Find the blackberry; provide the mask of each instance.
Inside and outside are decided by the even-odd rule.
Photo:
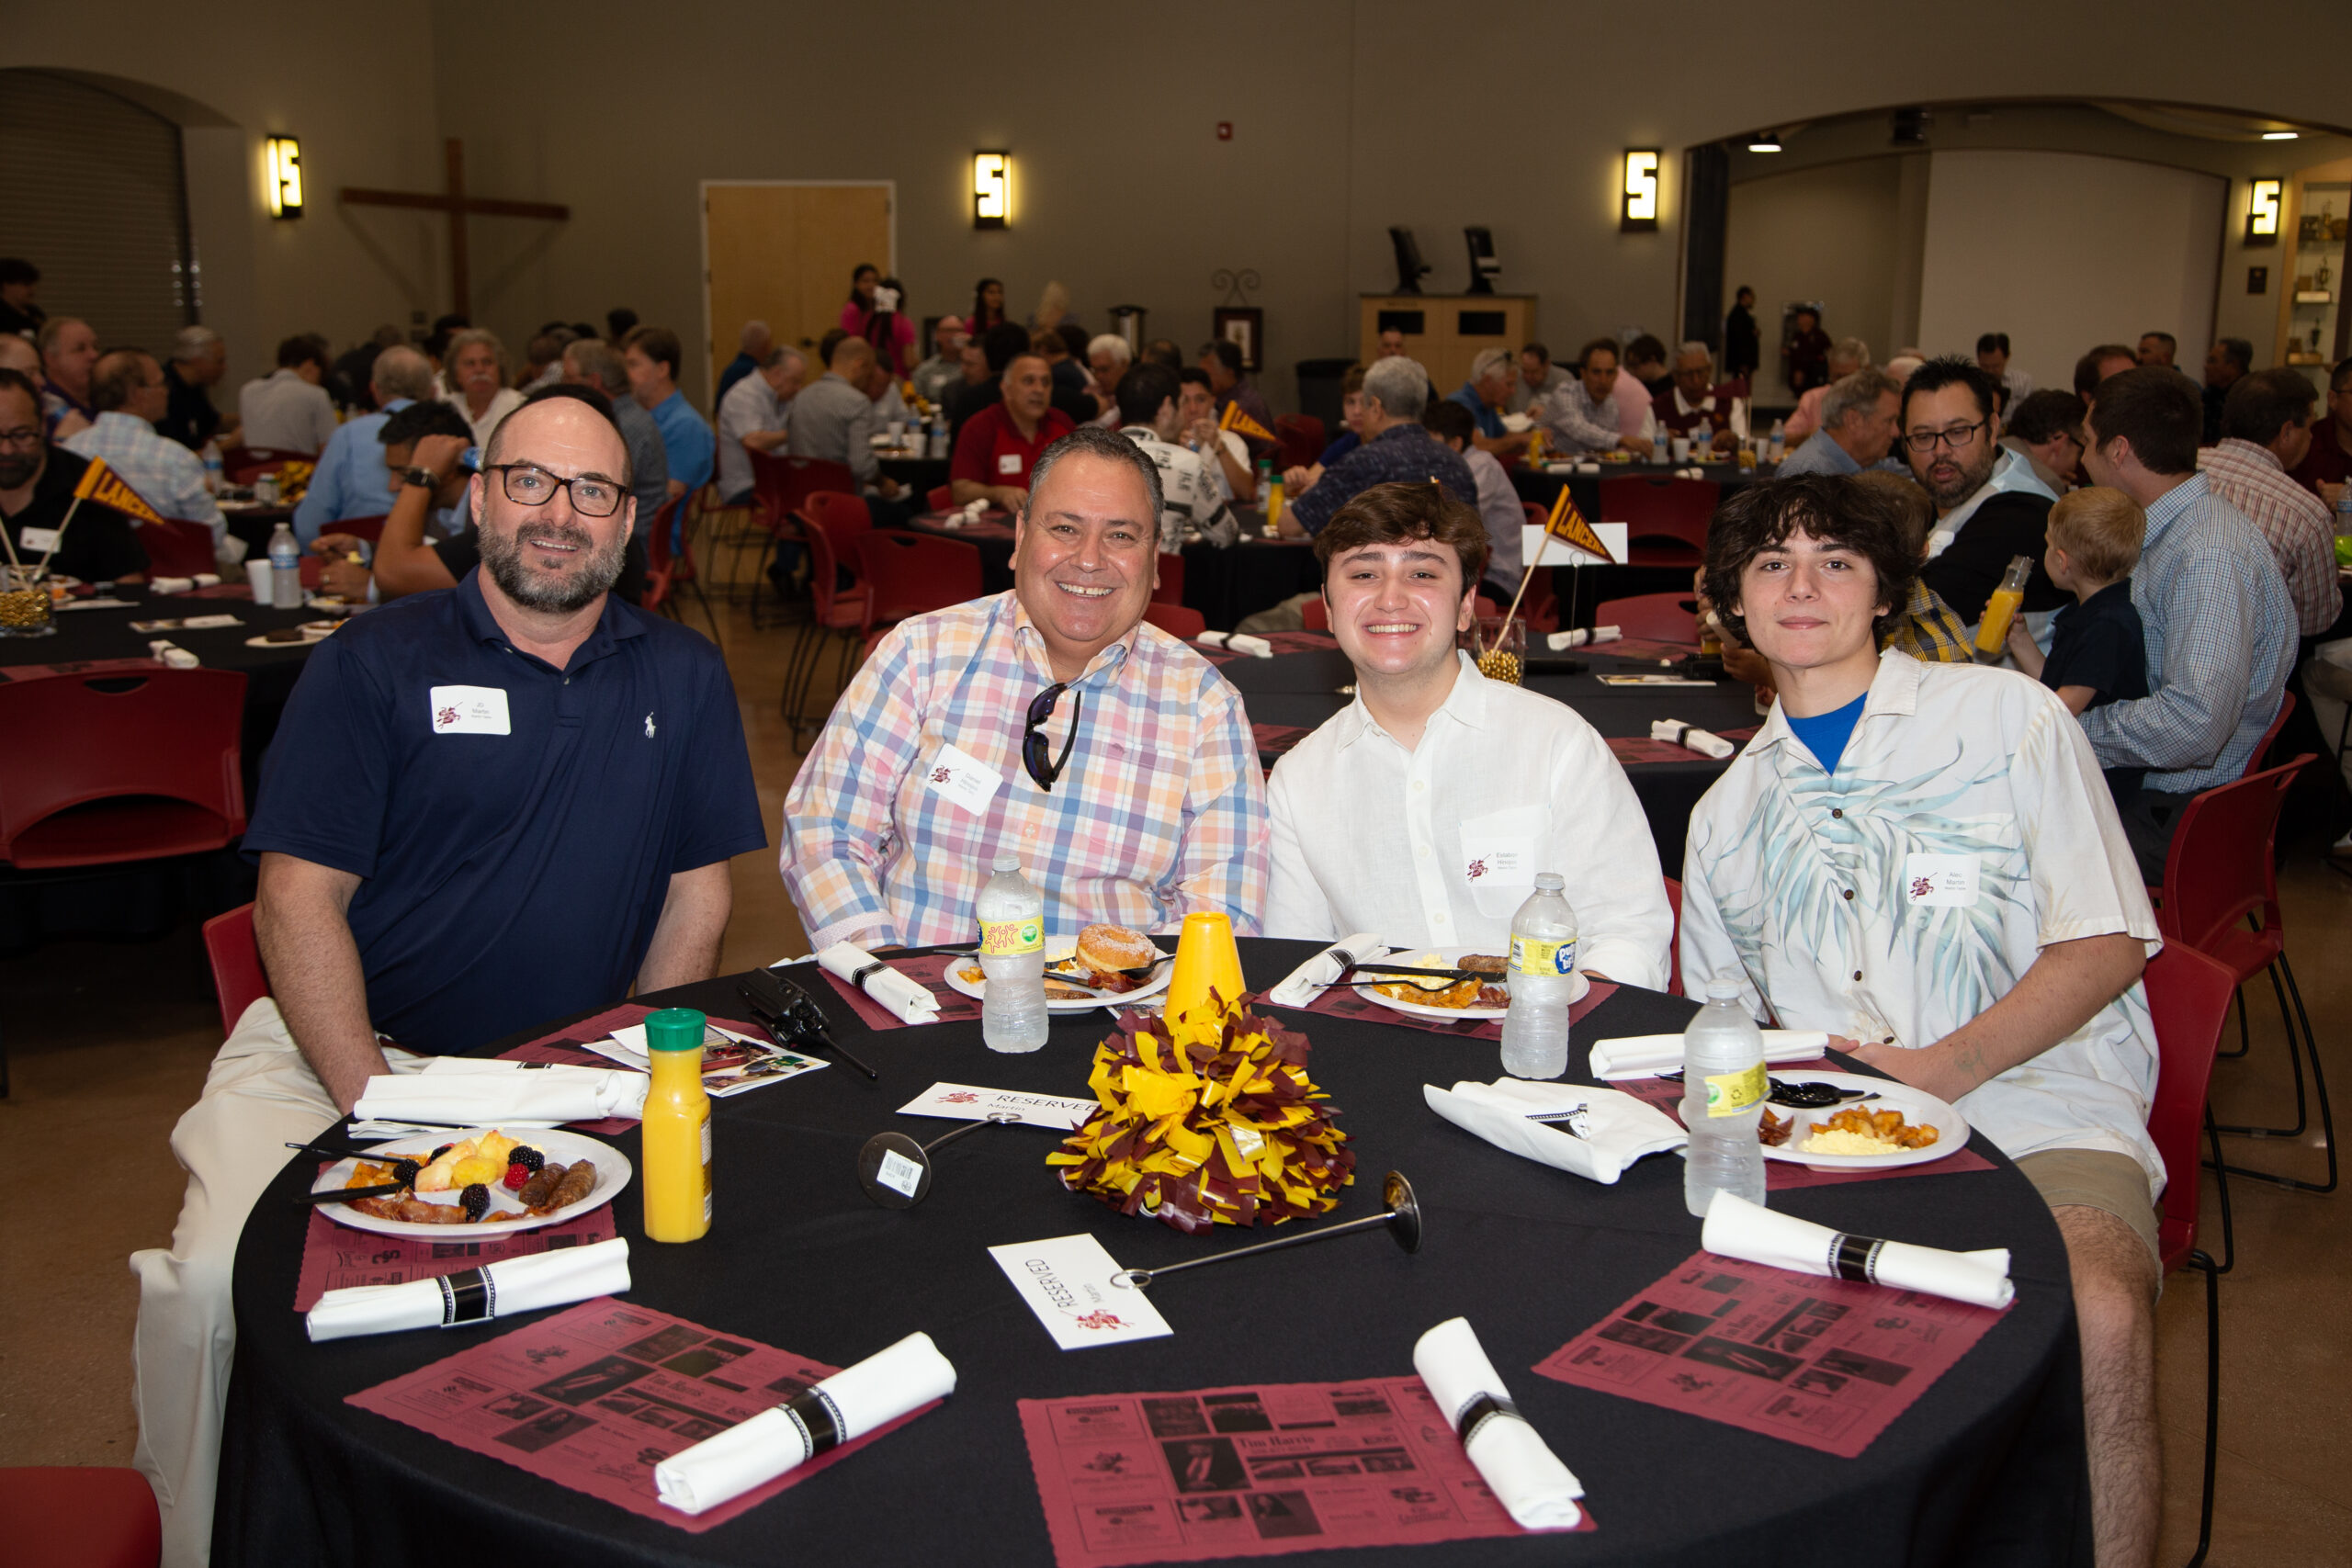
[[[426,1163],[430,1163],[439,1160],[450,1148],[454,1147],[454,1144],[445,1144],[434,1149],[429,1156]]]
[[[545,1159],[541,1152],[528,1145],[518,1145],[508,1153],[509,1165],[521,1165],[526,1171],[535,1174],[544,1168]]]
[[[490,1206],[490,1195],[485,1184],[476,1183],[467,1187],[461,1194],[460,1206],[471,1222],[480,1222]]]
[[[392,1179],[403,1187],[413,1188],[423,1167],[413,1158],[402,1158],[395,1162],[392,1168]]]

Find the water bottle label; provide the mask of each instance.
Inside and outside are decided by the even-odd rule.
[[[1751,1067],[1732,1073],[1705,1076],[1707,1112],[1711,1118],[1736,1115],[1761,1102],[1769,1094],[1770,1083],[1764,1064],[1759,1062]]]
[[[1536,976],[1564,976],[1573,973],[1576,963],[1577,942],[1573,940],[1555,942],[1514,935],[1510,940],[1510,967],[1515,972]]]
[[[981,920],[981,954],[994,956],[1017,955],[1042,952],[1044,944],[1042,920],[1039,916],[1023,919],[998,921]]]

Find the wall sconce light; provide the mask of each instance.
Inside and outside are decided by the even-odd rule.
[[[299,139],[291,136],[269,137],[266,142],[268,210],[275,219],[298,219],[304,211],[303,184]]]
[[[2276,243],[2278,239],[2283,181],[2275,178],[2251,180],[2245,233],[2245,243],[2249,245],[2267,245]]]
[[[1655,231],[1658,225],[1658,174],[1660,155],[1657,150],[1629,150],[1624,152],[1621,231]]]
[[[1002,151],[979,151],[973,154],[973,227],[977,230],[996,230],[1009,227],[1010,205],[1010,152]]]

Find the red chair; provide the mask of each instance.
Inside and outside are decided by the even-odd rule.
[[[2272,721],[2249,756],[2241,778],[2251,777],[2267,766],[2272,750],[2282,729],[2294,710],[2296,699],[2292,692],[2282,692],[2280,705]]]
[[[2186,945],[2167,945],[2146,967],[2143,979],[2159,1050],[2159,1075],[2147,1125],[2168,1177],[2161,1206],[2159,1249],[2165,1274],[2190,1266],[2205,1275],[2207,1326],[2206,1405],[2199,1537],[2189,1568],[2203,1562],[2210,1542],[2217,1450],[2220,1381],[2219,1276],[2226,1269],[2197,1247],[2200,1187],[2199,1143],[2200,1125],[2210,1124],[2207,1100],[2218,1042],[2237,982],[2228,967]],[[2219,1190],[2226,1230],[2228,1220],[2227,1189]]]
[[[945,512],[955,506],[952,484],[934,487],[926,493],[927,510],[935,513]]]
[[[2168,852],[2156,920],[2165,942],[2184,944],[2222,963],[2241,985],[2267,972],[2278,1002],[2294,1080],[2297,1117],[2291,1127],[2218,1126],[2222,1133],[2256,1137],[2301,1138],[2309,1124],[2302,1062],[2307,1054],[2325,1150],[2327,1179],[2319,1184],[2224,1163],[2216,1168],[2303,1191],[2332,1192],[2339,1176],[2330,1105],[2316,1041],[2284,947],[2283,919],[2278,893],[2274,843],[2278,818],[2292,779],[2313,757],[2307,752],[2288,763],[2199,794],[2184,807]]]
[[[1673,919],[1673,924],[1669,945],[1669,991],[1677,996],[1682,993],[1679,952],[1679,942],[1683,899],[1683,886],[1678,879],[1669,876],[1663,878],[1667,895]]]
[[[1291,467],[1312,467],[1328,445],[1324,423],[1315,416],[1285,414],[1277,417],[1274,423],[1275,434],[1282,446],[1281,466],[1285,469]]]
[[[0,1520],[6,1520],[9,1561],[50,1568],[156,1568],[162,1551],[160,1515],[152,1488],[141,1472],[128,1468],[44,1466],[0,1469]]]
[[[239,751],[247,677],[241,671],[157,667],[151,671],[54,676],[0,683],[0,733],[18,739],[0,751],[0,860],[22,870],[81,868],[220,850],[241,835],[247,822]]]
[[[1184,559],[1182,555],[1162,553],[1157,557],[1158,581],[1151,597],[1154,602],[1179,605],[1182,603],[1185,576]]]
[[[1636,567],[1697,567],[1702,562],[1709,525],[1719,500],[1720,486],[1714,481],[1657,476],[1634,475],[1601,479],[1600,485],[1600,519],[1628,524],[1628,564]]]
[[[207,525],[166,518],[159,523],[140,523],[135,529],[136,537],[148,556],[150,575],[189,577],[200,572],[217,572],[216,555],[212,532]]]
[[[806,519],[797,536],[810,553],[811,633],[797,640],[785,670],[781,712],[791,725],[796,746],[804,730],[813,730],[822,721],[803,711],[826,640],[842,638],[835,685],[846,681],[852,653],[857,650],[872,626],[870,585],[861,579],[853,588],[840,588],[840,561],[831,531]]]
[[[854,546],[868,594],[868,629],[975,600],[982,594],[981,551],[973,544],[920,533],[896,530],[867,531],[855,537]]]
[[[678,607],[680,588],[692,587],[705,612],[714,643],[721,641],[715,613],[695,574],[691,531],[684,537],[679,547],[673,551],[672,542],[675,521],[684,498],[672,498],[658,508],[650,524],[647,537],[647,577],[639,607],[682,620]]]
[[[1189,641],[1200,636],[1206,628],[1205,619],[1202,613],[1180,604],[1155,601],[1146,604],[1144,620],[1181,640]]]
[[[289,450],[238,446],[228,448],[221,453],[223,478],[231,485],[250,486],[259,475],[279,471],[290,461],[315,462],[315,455]]]
[[[271,994],[257,946],[254,922],[254,904],[249,903],[207,920],[201,929],[221,1015],[224,1036],[233,1032],[237,1023],[252,1002]]]
[[[1601,602],[1595,609],[1595,625],[1619,626],[1626,637],[1692,645],[1699,643],[1695,600],[1691,595],[1670,593],[1650,594]]]
[[[745,448],[755,476],[752,514],[762,535],[760,553],[752,581],[751,605],[754,628],[760,626],[759,600],[769,559],[779,544],[799,538],[798,521],[810,497],[820,492],[858,492],[854,476],[846,466],[808,457],[779,457]]]
[[[379,540],[387,514],[347,519],[321,525],[320,535],[343,535],[372,544]]]
[[[1308,630],[1329,631],[1329,607],[1322,595],[1318,593],[1304,602],[1301,607],[1303,628]]]

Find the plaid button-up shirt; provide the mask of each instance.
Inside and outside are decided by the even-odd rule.
[[[2198,464],[2212,491],[2242,513],[2268,541],[2294,605],[2301,636],[2313,636],[2332,626],[2343,606],[2334,550],[2334,521],[2327,508],[2313,492],[2289,478],[2273,452],[2245,439],[2230,438],[2199,452]],[[2327,435],[2324,429],[2313,439]]]
[[[1096,921],[1170,933],[1193,910],[1225,911],[1239,934],[1256,934],[1268,886],[1267,803],[1255,745],[1239,694],[1191,648],[1145,623],[1098,653],[1042,728],[1056,758],[1071,729],[1074,693],[1084,693],[1075,746],[1053,791],[1040,791],[1020,761],[1028,705],[1054,681],[1042,637],[1011,592],[909,620],[884,639],[842,694],[786,799],[783,875],[815,949],[846,938],[925,946],[972,938],[977,897],[999,852],[1018,854],[1024,875],[1044,891],[1048,937],[1069,940]],[[935,786],[934,773],[951,745],[1001,782],[975,812]]]
[[[60,444],[81,457],[100,458],[153,508],[164,518],[201,524],[211,529],[216,548],[226,540],[225,518],[205,485],[205,472],[200,459],[187,448],[161,435],[146,421],[118,410],[100,413],[96,423]]]
[[[1897,649],[1925,662],[1973,663],[1973,650],[1963,624],[1939,595],[1921,581],[1916,580],[1905,612],[1883,638],[1882,649]]]

